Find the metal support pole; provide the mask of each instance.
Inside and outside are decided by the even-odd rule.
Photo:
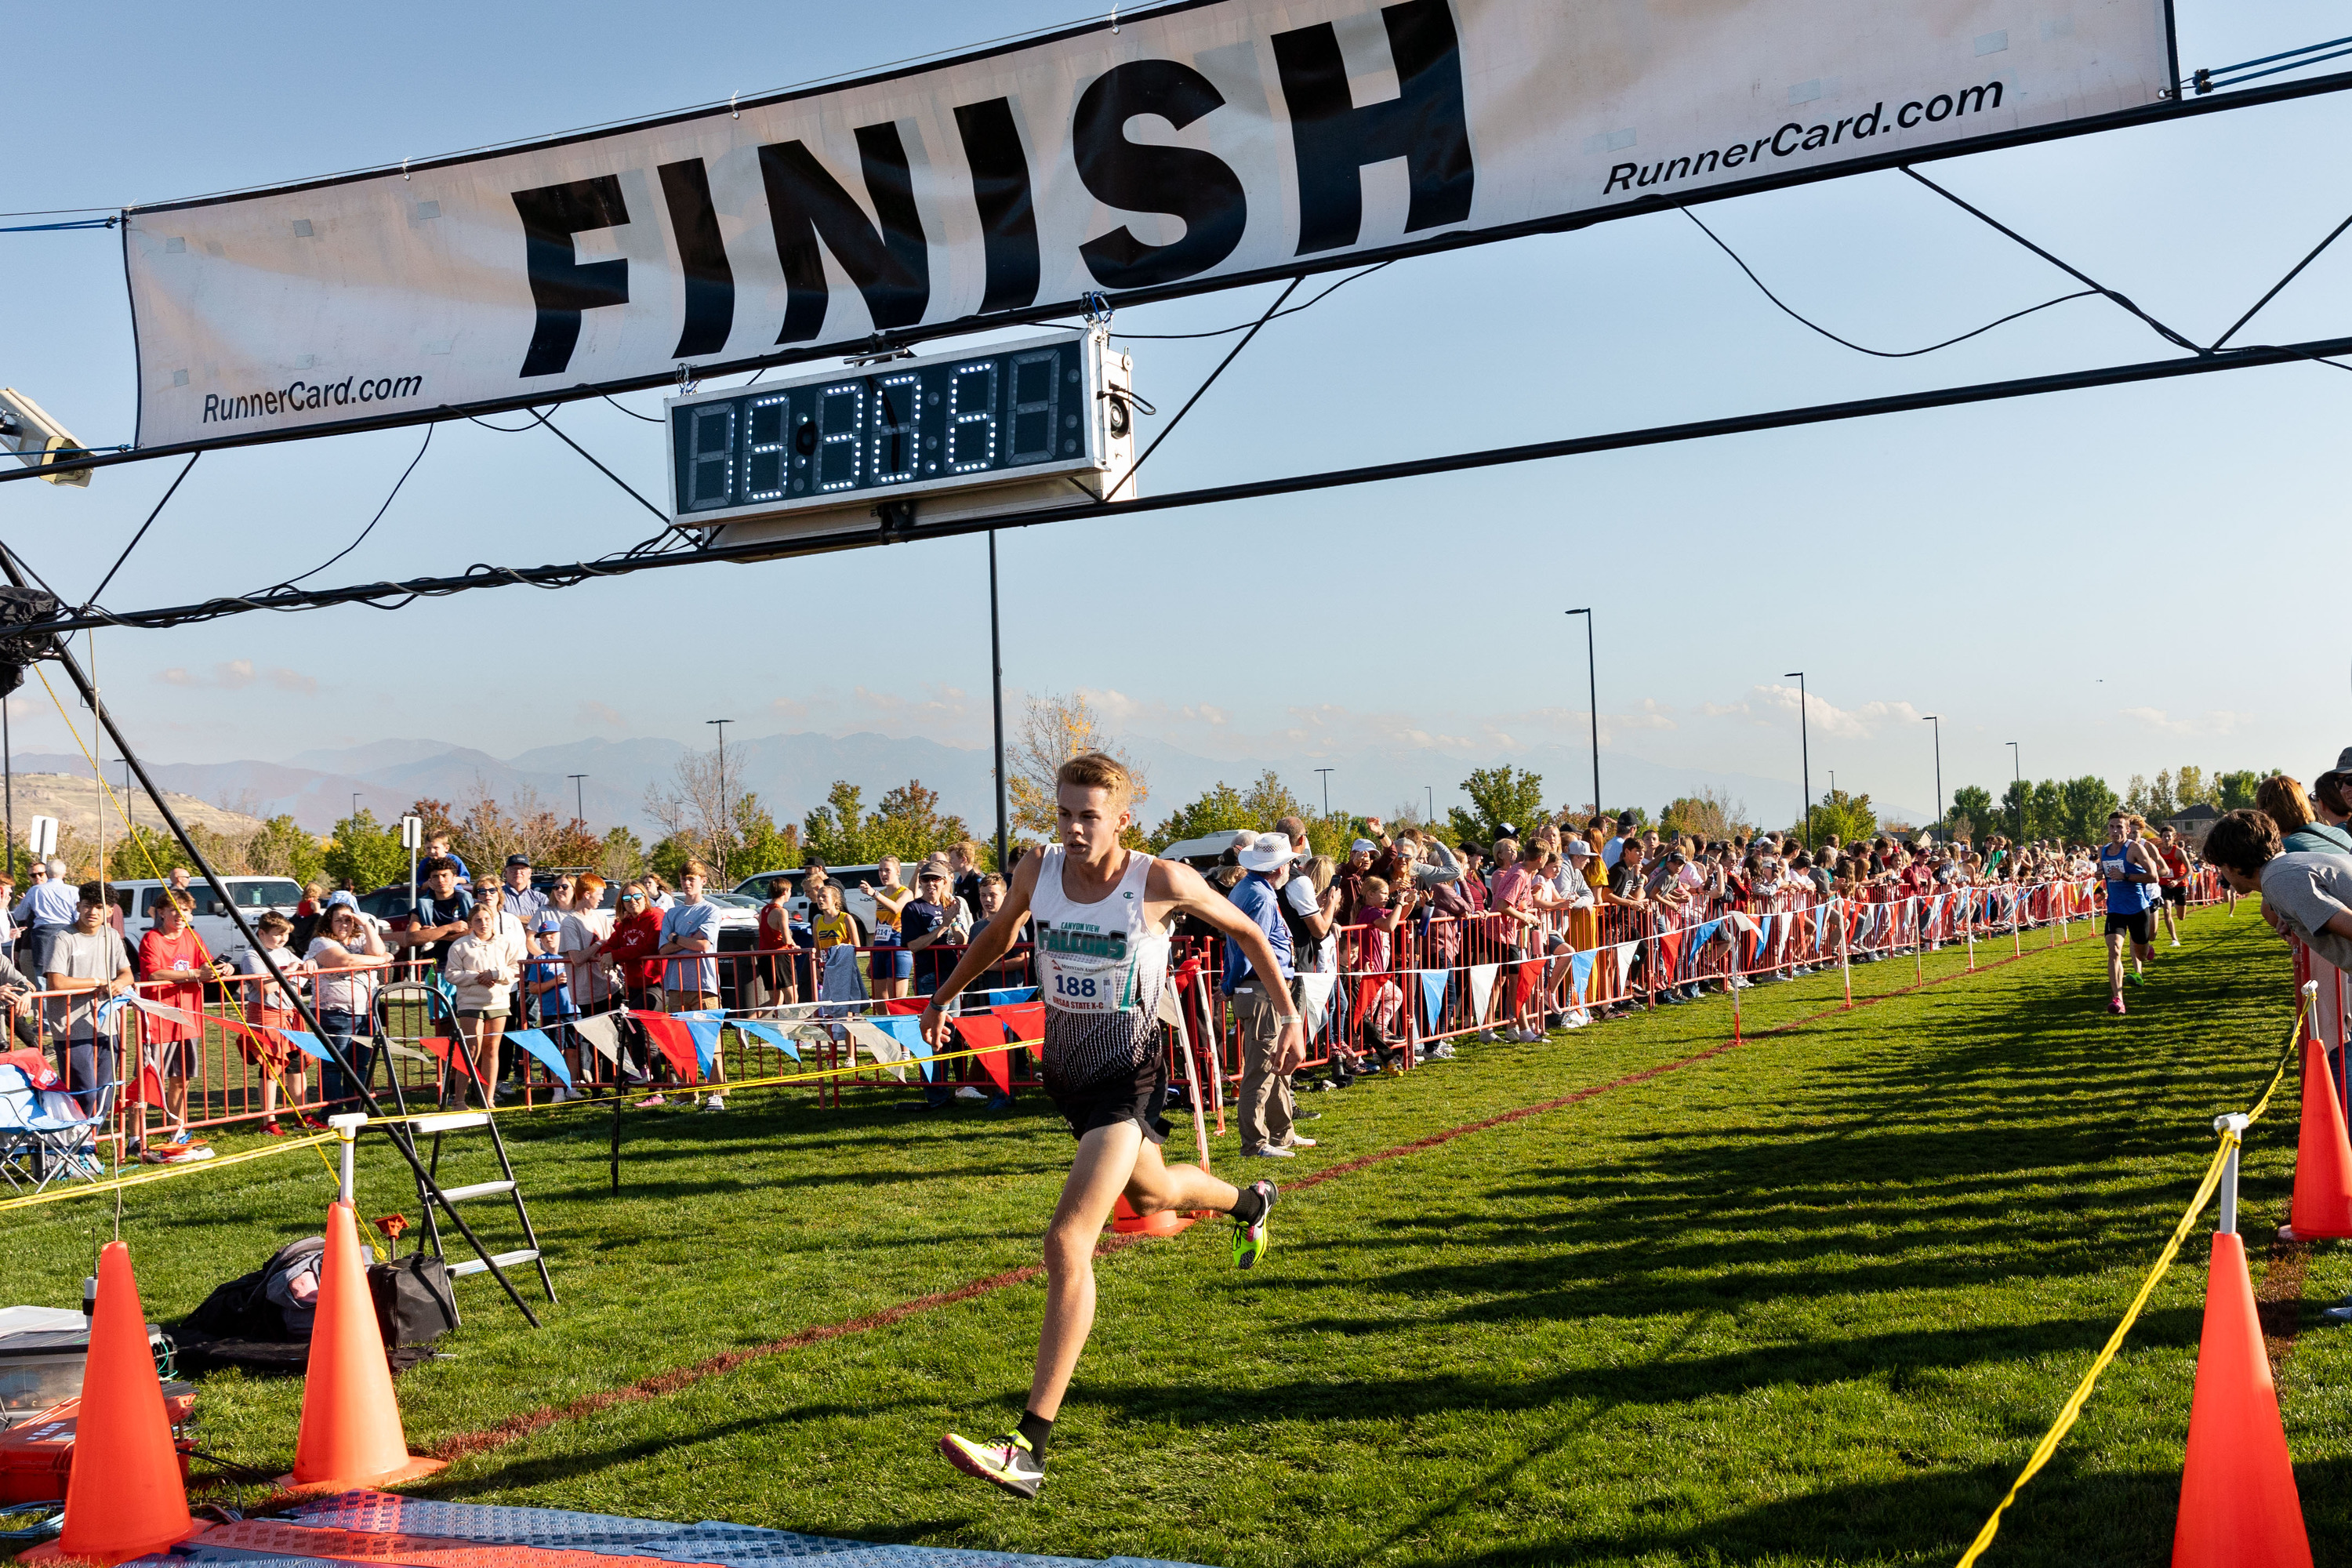
[[[1811,801],[1810,789],[1808,701],[1804,671],[1788,672],[1784,679],[1792,676],[1800,680],[1801,757],[1801,785],[1804,795],[1806,844],[1809,851],[1813,847],[1813,836],[1811,817]]]
[[[157,808],[170,834],[206,881],[221,912],[227,916],[295,1009],[301,1022],[337,1068],[356,1086],[370,1119],[383,1119],[383,1112],[369,1084],[362,1080],[331,1035],[323,1028],[310,998],[289,980],[269,950],[261,945],[252,925],[209,860],[197,847],[100,700],[95,686],[62,639],[56,647],[56,658]],[[541,1326],[537,1318],[454,1205],[443,1199],[439,1184],[418,1157],[402,1125],[391,1122],[383,1130],[433,1200],[439,1201],[453,1223],[533,1327]],[[15,587],[27,584],[12,552],[0,545],[0,571]]]
[[[353,1205],[355,1190],[355,1151],[357,1132],[366,1125],[368,1119],[365,1113],[339,1113],[329,1118],[329,1124],[338,1137],[340,1145],[340,1198],[345,1205]]]
[[[1588,637],[1588,675],[1589,713],[1591,733],[1593,796],[1592,814],[1598,816],[1603,811],[1600,783],[1597,698],[1597,674],[1592,610],[1589,607],[1566,611],[1570,616],[1582,616],[1586,618]]]
[[[13,883],[16,874],[15,859],[16,838],[13,814],[13,763],[6,708],[6,695],[0,695],[0,791],[5,791],[7,875]]]
[[[2250,1118],[2242,1113],[2231,1113],[2215,1119],[2215,1131],[2228,1137],[2229,1145],[2219,1191],[2220,1207],[2217,1233],[2235,1233],[2238,1229],[2238,1192],[2241,1152],[2243,1133],[2250,1124]]]
[[[999,875],[1008,878],[1012,875],[1008,860],[1009,822],[1003,695],[1003,671],[996,534],[992,529],[988,534],[993,737],[996,817],[996,868]]]

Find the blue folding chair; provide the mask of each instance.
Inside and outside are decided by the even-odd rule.
[[[76,1097],[60,1089],[38,1089],[21,1068],[0,1067],[0,1174],[16,1191],[28,1182],[36,1194],[58,1178],[96,1182],[107,1176],[107,1167],[98,1154],[97,1140],[105,1128],[120,1084],[112,1081],[101,1087],[93,1107],[86,1112]]]

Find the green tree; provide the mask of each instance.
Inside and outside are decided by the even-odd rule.
[[[637,835],[626,826],[615,826],[604,837],[598,847],[594,861],[603,876],[610,882],[625,881],[641,875],[646,868],[646,851]]]
[[[173,865],[184,863],[186,858],[175,841],[161,830],[136,824],[131,835],[110,838],[108,853],[108,877],[114,881],[129,881],[161,878]]]
[[[1471,808],[1449,807],[1449,821],[1458,839],[1466,838],[1491,844],[1504,823],[1525,834],[1545,818],[1541,775],[1507,764],[1497,769],[1476,769],[1459,786],[1471,799]]]
[[[2029,815],[2030,838],[2056,838],[2062,834],[2065,817],[2063,791],[2056,781],[2043,780],[2033,784]]]
[[[401,846],[397,824],[380,824],[370,810],[364,809],[338,822],[320,859],[324,873],[338,882],[348,879],[353,888],[363,893],[394,883],[405,883],[408,872],[408,851]]]
[[[2178,772],[2173,791],[2178,809],[2184,809],[2198,804],[2213,804],[2213,795],[2204,781],[2202,770],[2193,765],[2183,765]]]
[[[1868,794],[1854,795],[1834,788],[1825,792],[1812,812],[1812,826],[1816,843],[1825,843],[1830,836],[1835,835],[1843,845],[1850,847],[1874,835],[1879,822]]]
[[[2084,775],[2059,785],[2063,803],[2059,835],[2068,841],[2095,844],[2105,840],[2107,818],[2121,805],[2114,790],[2103,780],[2094,775]]]
[[[2016,840],[2031,839],[2032,786],[2014,780],[2004,791],[1998,811],[1999,831]]]
[[[1966,815],[1972,824],[1980,828],[1989,827],[1995,821],[1995,806],[1990,794],[1981,787],[1971,785],[1957,789],[1952,798],[1951,809],[1956,816]]]
[[[247,840],[246,857],[257,874],[286,877],[306,882],[321,875],[323,856],[318,841],[299,827],[289,815],[272,816]]]
[[[829,790],[826,804],[812,809],[804,817],[801,834],[807,862],[830,866],[868,863],[863,791],[846,781],[835,781]]]
[[[788,824],[780,828],[755,793],[746,793],[738,801],[730,822],[735,844],[729,855],[730,872],[747,876],[763,871],[795,868],[803,863],[800,826]]]
[[[2210,797],[2217,809],[2225,812],[2254,806],[2256,790],[2263,780],[2273,775],[2272,772],[2237,770],[2214,774]]]
[[[971,837],[961,817],[938,811],[938,793],[915,781],[887,793],[871,814],[863,810],[863,791],[845,781],[835,782],[824,805],[813,809],[804,818],[800,836],[806,859],[835,865],[873,863],[887,853],[908,863]]]
[[[2160,823],[2178,814],[2179,807],[2176,800],[2173,775],[2169,770],[2160,770],[2148,792],[2147,815],[2151,821]]]
[[[1169,814],[1150,835],[1150,846],[1156,853],[1169,845],[1222,830],[1256,827],[1260,826],[1244,805],[1242,792],[1222,780],[1194,800]]]

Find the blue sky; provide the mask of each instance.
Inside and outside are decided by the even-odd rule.
[[[2339,452],[2352,376],[2299,366],[1763,435],[1003,536],[1009,688],[1088,691],[1118,728],[1213,758],[1273,763],[1304,787],[1322,757],[1434,744],[1467,770],[1586,734],[1584,638],[1563,607],[1596,605],[1603,753],[1792,781],[1799,768],[1791,669],[1810,672],[1813,778],[1906,802],[1933,798],[1927,712],[1942,713],[1944,785],[2006,780],[2014,739],[2029,775],[2273,765],[2309,778],[2352,737],[2345,640],[2304,580],[2329,581],[2344,558]],[[94,657],[109,698],[157,759],[272,758],[396,735],[431,736],[502,754],[584,736],[705,738],[704,718],[731,715],[751,731],[870,730],[982,745],[988,734],[985,547],[976,540],[591,584],[99,637]],[[667,110],[1073,18],[1067,5],[712,4],[687,26],[630,5],[112,7],[104,34],[20,29],[2,66],[13,115],[0,210],[117,205],[324,173]],[[1826,342],[1776,311],[1684,216],[1664,214],[1396,265],[1261,336],[1144,472],[1163,489],[2163,355],[2166,344],[2114,307],[2079,300],[1922,359],[1873,360]],[[1943,163],[1935,176],[2195,338],[2210,340],[2352,207],[2352,104],[2339,96]],[[1895,173],[1710,205],[1700,212],[1791,305],[1860,342],[1917,347],[2074,286]],[[348,544],[417,449],[420,432],[390,432],[206,456],[107,595],[116,608],[274,584]],[[551,437],[446,426],[380,528],[320,582],[573,558],[635,542],[653,521]],[[129,315],[112,234],[0,235],[14,288],[0,373],[92,443],[128,439],[134,416]],[[0,486],[5,536],[71,597],[94,585],[179,467],[106,470],[88,490]],[[2342,30],[2339,6],[2180,2],[2184,68],[2315,41]],[[2252,342],[2344,334],[2347,240],[2241,334]],[[650,495],[663,487],[653,428],[592,403],[563,414],[566,429]],[[1226,344],[1136,342],[1138,389],[1172,410]],[[1255,289],[1122,313],[1135,332],[1189,331],[1246,319],[1272,298]],[[19,749],[71,750],[37,682],[10,707]]]

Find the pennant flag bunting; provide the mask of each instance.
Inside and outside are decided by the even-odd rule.
[[[573,1087],[572,1077],[561,1051],[548,1035],[537,1027],[509,1030],[505,1037],[537,1059],[568,1089]]]
[[[1585,1005],[1589,984],[1596,955],[1590,952],[1577,952],[1570,956],[1571,993],[1578,1007]]]
[[[1758,917],[1757,944],[1759,952],[1768,947],[1774,919],[1773,915],[1768,912]]]
[[[919,1016],[929,1006],[929,997],[894,997],[884,999],[883,1005],[886,1015]]]
[[[1432,1035],[1437,1032],[1444,1007],[1450,971],[1443,969],[1423,969],[1419,972],[1423,994],[1426,1031]]]
[[[800,1052],[791,1035],[785,1030],[770,1024],[737,1019],[735,1026],[739,1031],[766,1041],[784,1052],[796,1063],[802,1060]]]
[[[994,1008],[1030,1001],[1038,997],[1039,990],[1036,986],[991,990],[986,994],[989,1006]]]
[[[645,1028],[656,1047],[688,1083],[700,1082],[698,1045],[685,1023],[670,1015],[646,1011],[635,1011],[632,1015]]]
[[[1678,961],[1682,944],[1683,932],[1674,931],[1662,934],[1659,939],[1664,972],[1670,978],[1678,973]]]
[[[888,1066],[899,1081],[905,1081],[904,1068],[895,1065],[904,1061],[908,1053],[895,1037],[865,1019],[854,1017],[845,1020],[845,1026],[853,1044],[853,1067],[856,1047],[863,1046],[876,1064]]]
[[[619,1054],[617,1025],[611,1016],[602,1014],[580,1018],[573,1026],[575,1032],[606,1060],[617,1062]]]
[[[1617,969],[1617,988],[1622,993],[1628,984],[1634,959],[1637,942],[1629,942],[1619,944],[1612,950],[1615,955]]]
[[[719,1058],[724,1017],[724,1012],[703,1010],[673,1015],[684,1023],[695,1047],[699,1068],[707,1075]]]
[[[1495,963],[1471,965],[1467,972],[1471,996],[1477,1019],[1482,1025],[1486,1018],[1499,965]]]
[[[1042,1001],[1034,1001],[997,1010],[996,1016],[1006,1026],[1012,1042],[1017,1045],[1037,1045],[1042,1043],[1045,1035],[1045,1005]]]
[[[905,1015],[892,1014],[876,1020],[877,1026],[887,1030],[908,1054],[919,1059],[923,1079],[928,1081],[933,1078],[932,1047],[923,1038],[918,1018]]]
[[[1339,976],[1334,973],[1307,973],[1300,975],[1309,1022],[1313,1029],[1319,1032],[1329,1016]]]
[[[281,1028],[273,1028],[271,1032],[279,1035],[307,1056],[323,1062],[330,1060],[330,1055],[323,1042],[308,1031]]]
[[[1517,963],[1513,994],[1515,1010],[1524,1012],[1528,1008],[1530,998],[1536,991],[1542,977],[1544,965],[1541,960],[1523,960]]]
[[[956,1018],[953,1025],[967,1048],[983,1053],[975,1058],[997,1088],[999,1094],[1009,1098],[1011,1094],[1010,1068],[1003,1025],[999,1017],[988,1015]]]

